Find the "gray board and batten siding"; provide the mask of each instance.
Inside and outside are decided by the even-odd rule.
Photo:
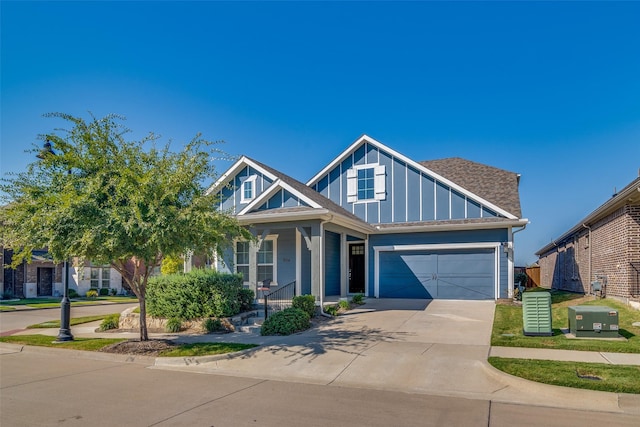
[[[403,160],[372,144],[365,142],[311,185],[316,191],[370,224],[380,224],[465,219],[492,218],[502,216],[485,206],[423,171],[417,169]],[[347,170],[363,165],[377,165],[384,166],[385,174],[385,195],[383,200],[358,201],[354,202],[348,201],[347,186]]]
[[[229,183],[221,188],[218,192],[220,200],[220,209],[224,211],[229,211],[236,215],[239,212],[253,200],[258,197],[269,188],[273,181],[271,178],[250,166],[245,166],[242,170],[237,173]],[[251,200],[242,202],[242,184],[251,177],[256,177],[254,182],[255,188],[253,197]]]

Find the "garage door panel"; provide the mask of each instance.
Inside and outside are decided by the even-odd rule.
[[[396,252],[384,252],[380,254],[380,266],[385,265],[380,270],[380,276],[379,278],[380,288],[379,296],[383,298],[433,298],[432,293],[435,293],[435,287],[434,272],[436,260],[434,255]]]
[[[407,251],[381,252],[379,259],[379,297],[454,299],[494,299],[495,267],[495,251],[491,249],[472,250],[432,251]]]

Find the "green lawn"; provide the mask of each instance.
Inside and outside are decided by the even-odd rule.
[[[97,351],[105,346],[127,340],[120,338],[105,339],[97,338],[76,338],[72,341],[60,343],[53,343],[55,337],[43,335],[16,335],[12,336],[0,337],[0,342],[4,342],[18,344],[36,346],[52,347],[78,350],[93,351]]]
[[[224,354],[239,351],[256,347],[258,345],[252,344],[226,343],[194,343],[192,344],[185,344],[181,345],[175,349],[163,352],[158,356],[165,357],[190,357],[210,355]]]
[[[54,337],[42,335],[17,335],[13,336],[0,337],[0,342],[4,342],[25,345],[40,346],[61,348],[90,351],[98,351],[105,346],[127,340],[118,338],[109,339],[95,338],[77,338],[72,341],[61,343],[53,343]],[[256,347],[258,345],[250,344],[226,343],[195,343],[193,344],[183,344],[178,346],[174,349],[161,353],[160,357],[190,357],[221,354],[229,353]]]
[[[16,310],[16,308],[12,306],[4,306],[0,305],[0,311],[12,311]]]
[[[566,292],[558,291],[552,291],[552,317],[553,337],[528,337],[523,335],[522,306],[500,304],[496,306],[491,342],[492,346],[542,348],[591,351],[597,351],[627,353],[640,353],[640,328],[632,326],[632,323],[640,321],[640,312],[612,299],[596,299]],[[568,339],[562,334],[561,329],[568,329],[568,307],[575,305],[599,305],[611,307],[619,311],[619,333],[627,339],[627,341],[608,341],[584,339]]]
[[[59,307],[61,302],[61,298],[26,298],[15,301],[0,301],[0,309],[7,310],[12,310],[8,307],[25,306],[33,308],[52,308]],[[75,298],[71,301],[71,306],[95,305],[103,302],[126,303],[134,303],[138,302],[137,297],[113,296],[101,296],[96,298],[87,298],[83,297]]]
[[[105,314],[103,315],[98,315],[78,317],[70,319],[70,326],[102,320],[111,314]],[[27,329],[50,328],[60,328],[60,319],[43,322],[38,324],[36,324],[27,326]]]
[[[631,393],[640,394],[640,366],[633,366],[557,361],[501,358],[491,357],[488,362],[498,369],[515,376],[542,383],[568,387],[620,393]]]

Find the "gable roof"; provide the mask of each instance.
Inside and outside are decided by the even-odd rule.
[[[456,183],[477,195],[504,209],[518,217],[522,217],[518,187],[519,183],[519,174],[457,157],[418,162],[423,166]]]
[[[416,169],[432,177],[455,190],[475,200],[490,209],[509,219],[516,219],[521,217],[518,189],[517,185],[519,180],[517,174],[477,163],[469,162],[479,166],[483,166],[492,170],[489,175],[497,178],[495,171],[501,171],[508,174],[512,174],[516,185],[508,185],[506,189],[502,190],[503,194],[499,197],[493,197],[503,202],[507,202],[507,206],[499,204],[492,200],[486,198],[482,193],[478,193],[458,182],[426,166],[425,162],[417,162],[405,156],[374,139],[365,134],[363,134],[330,163],[321,170],[308,181],[306,185],[311,186],[315,184],[325,175],[361,145],[365,143],[369,143],[377,148],[382,150],[401,160]],[[491,197],[502,193],[498,188],[488,192]],[[485,191],[492,186],[488,182],[478,189]],[[477,173],[488,172],[488,170],[482,170]],[[463,173],[457,173],[462,177]],[[483,168],[473,168],[474,170]],[[506,178],[505,174],[502,178]],[[499,186],[499,182],[495,183]]]
[[[299,181],[279,171],[259,162],[245,156],[248,160],[252,161],[255,165],[277,178],[277,180],[272,186],[277,185],[279,180],[282,184],[281,187],[295,195],[307,200],[311,202],[310,205],[320,207],[326,209],[332,213],[338,214],[369,227],[371,226],[358,217],[316,191]],[[251,210],[250,206],[257,207],[268,200],[268,191],[265,191],[246,208],[247,212]]]

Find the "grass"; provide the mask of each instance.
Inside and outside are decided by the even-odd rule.
[[[16,301],[0,301],[0,310],[12,310],[7,307],[24,306],[34,308],[55,308],[60,306],[61,298],[27,298]],[[94,305],[103,301],[123,303],[133,303],[138,301],[136,297],[112,296],[102,296],[95,298],[78,298],[71,301],[71,306]]]
[[[105,346],[119,342],[126,341],[126,339],[116,338],[102,339],[104,338],[76,338],[72,341],[61,343],[53,343],[54,337],[42,335],[17,335],[13,336],[0,337],[0,342],[37,346],[51,347],[89,351],[98,351]],[[190,357],[221,354],[229,353],[256,347],[258,345],[250,344],[228,343],[196,343],[192,344],[183,344],[178,346],[174,349],[166,351],[160,354],[161,357]]]
[[[0,311],[11,311],[16,310],[16,308],[11,306],[4,306],[0,305]]]
[[[110,314],[105,314],[103,315],[98,315],[78,317],[70,319],[70,326],[92,322],[102,320]],[[60,319],[57,320],[52,320],[32,325],[27,326],[27,329],[52,328],[60,328]]]
[[[640,366],[611,365],[590,363],[519,359],[510,359],[491,357],[489,363],[500,370],[525,379],[543,383],[561,386],[610,392],[621,393],[631,393],[640,394]]]
[[[98,338],[76,338],[72,341],[60,343],[53,343],[54,337],[43,335],[16,335],[12,336],[0,337],[0,342],[12,343],[17,344],[36,346],[52,347],[77,350],[92,351],[97,351],[106,346],[112,344],[126,340],[127,339],[117,338],[104,339]]]
[[[598,299],[562,291],[552,291],[552,318],[553,336],[547,337],[528,337],[523,335],[522,306],[500,304],[496,306],[491,342],[492,346],[541,348],[626,353],[640,353],[640,328],[631,324],[640,320],[640,313],[615,300],[609,299]],[[561,328],[568,328],[568,307],[575,305],[594,305],[607,306],[618,310],[619,316],[619,333],[627,339],[627,341],[608,341],[584,339],[568,339],[563,335]]]
[[[210,355],[224,354],[239,351],[256,347],[258,345],[252,344],[228,343],[195,343],[191,344],[183,344],[174,349],[165,351],[159,354],[160,357],[190,357]]]

